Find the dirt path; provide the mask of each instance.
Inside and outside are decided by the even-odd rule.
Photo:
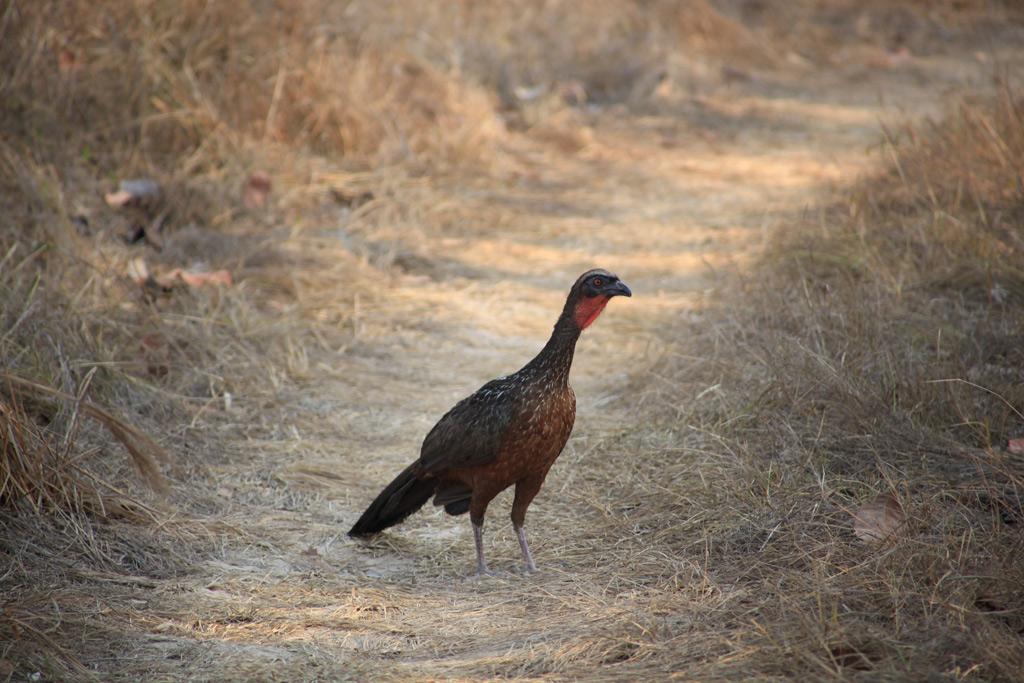
[[[338,354],[313,354],[310,383],[294,396],[293,429],[282,423],[278,437],[265,443],[230,444],[259,454],[249,469],[216,471],[230,505],[224,524],[234,538],[205,567],[162,591],[164,622],[144,628],[149,643],[140,654],[168,673],[188,671],[194,679],[325,680],[461,680],[487,678],[602,678],[601,667],[626,659],[646,639],[661,598],[648,586],[610,577],[601,569],[601,552],[579,547],[598,537],[586,496],[586,467],[602,441],[630,429],[630,399],[621,389],[625,376],[639,372],[664,343],[654,331],[659,322],[697,305],[714,277],[742,268],[762,247],[764,231],[811,207],[827,192],[875,166],[882,155],[878,123],[937,113],[947,92],[987,83],[985,64],[965,59],[916,60],[888,70],[855,65],[843,72],[775,74],[721,89],[681,106],[677,114],[624,119],[605,114],[594,120],[589,141],[575,155],[522,156],[521,170],[502,181],[450,182],[435,189],[472,219],[463,231],[427,225],[417,255],[427,266],[415,268],[359,320],[358,343]],[[573,374],[580,412],[574,436],[530,513],[528,526],[541,574],[474,579],[471,532],[467,520],[424,511],[371,545],[352,543],[343,533],[380,487],[415,456],[424,433],[452,403],[492,377],[515,370],[542,346],[571,281],[594,264],[614,269],[634,290],[634,298],[615,302],[581,340]],[[494,568],[511,569],[520,563],[503,494],[492,506],[485,546]]]

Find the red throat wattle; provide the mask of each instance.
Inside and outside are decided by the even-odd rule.
[[[586,298],[580,301],[576,308],[574,316],[574,320],[581,330],[593,323],[603,310],[611,298],[607,296],[596,296],[598,297]]]

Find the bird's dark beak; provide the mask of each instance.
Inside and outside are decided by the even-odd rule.
[[[606,293],[610,296],[622,296],[631,297],[631,289],[621,281],[617,281],[613,287],[609,287]]]

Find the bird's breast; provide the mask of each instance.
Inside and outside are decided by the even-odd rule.
[[[575,417],[575,396],[570,386],[566,385],[555,389],[542,387],[524,393],[524,398],[517,408],[516,418],[512,420],[502,440],[501,454],[498,458],[515,462],[522,476],[537,471],[546,470],[561,452],[571,432]]]

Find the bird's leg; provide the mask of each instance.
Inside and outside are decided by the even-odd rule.
[[[473,529],[478,565],[477,574],[489,573],[484,557],[483,544],[483,527],[473,522]]]
[[[540,489],[547,474],[546,468],[544,471],[516,482],[515,495],[511,512],[511,520],[523,555],[526,572],[536,572],[538,569],[532,558],[525,535],[524,529],[526,510]]]
[[[473,528],[478,564],[477,575],[492,575],[498,573],[488,569],[484,558],[483,543],[483,525],[473,522]]]
[[[525,568],[525,572],[534,572],[539,571],[532,558],[526,538],[523,525],[521,524],[513,524],[516,535],[524,558]]]

